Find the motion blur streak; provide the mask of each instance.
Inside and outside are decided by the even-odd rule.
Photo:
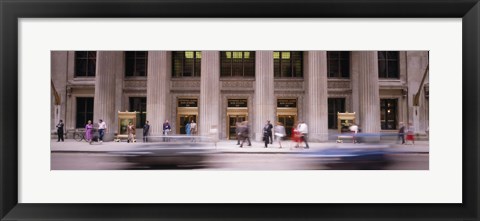
[[[180,169],[199,170],[327,170],[428,170],[429,154],[414,153],[398,151],[388,145],[376,144],[332,144],[328,147],[314,150],[294,149],[290,152],[230,152],[217,149],[210,144],[197,142],[180,142],[176,143],[157,143],[139,144],[130,150],[126,151],[92,152],[52,152],[52,170],[176,170]],[[261,149],[256,147],[249,147],[253,149]]]

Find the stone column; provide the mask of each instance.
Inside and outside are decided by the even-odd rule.
[[[428,51],[409,51],[406,62],[407,62],[408,75],[407,80],[408,90],[408,94],[409,122],[404,122],[407,126],[407,123],[412,123],[415,131],[414,130],[415,134],[424,135],[426,134],[426,130],[428,126],[427,121],[426,102],[425,96],[424,85],[420,85],[429,61],[428,60]],[[419,106],[414,106],[414,99],[417,92],[421,91],[420,92],[419,101]],[[429,82],[428,79],[428,73],[424,83],[424,84]]]
[[[220,51],[202,51],[201,68],[200,96],[199,109],[199,117],[198,121],[199,133],[202,136],[211,136],[215,140],[219,140],[220,124],[220,86]]]
[[[361,121],[361,116],[359,115],[360,111],[359,84],[359,60],[360,52],[354,51],[350,53],[350,63],[351,67],[350,70],[351,70],[350,74],[352,93],[352,99],[351,103],[352,105],[352,109],[350,110],[345,110],[348,111],[355,112],[357,117],[356,121],[359,122]]]
[[[358,78],[359,86],[359,104],[360,108],[359,112],[360,118],[360,127],[364,133],[376,133],[380,132],[380,102],[379,93],[378,60],[378,55],[377,51],[360,51],[362,52],[355,52],[358,53],[358,65],[359,74]]]
[[[125,75],[125,52],[123,52],[122,55],[121,63],[119,65],[119,69],[116,74],[116,88],[115,95],[116,93],[115,100],[115,118],[114,122],[110,123],[110,129],[112,129],[111,133],[112,132],[117,133],[119,132],[119,130],[118,111],[125,111],[123,103],[124,103],[124,98],[123,94]],[[138,138],[138,131],[137,133],[137,140]]]
[[[168,118],[170,111],[170,88],[171,66],[171,52],[163,51],[149,51],[148,54],[147,79],[147,119],[150,124],[150,136],[158,136],[162,135],[163,129],[163,124],[165,120],[172,121]]]
[[[273,51],[256,51],[255,58],[256,58],[255,67],[255,86],[254,109],[254,119],[253,128],[250,130],[254,132],[254,139],[257,141],[261,141],[263,136],[263,128],[267,120],[270,120],[274,124],[275,103],[274,90],[274,80]]]
[[[52,81],[54,89],[51,88],[52,92],[51,97],[51,131],[56,132],[57,130],[56,125],[58,124],[59,120],[63,120],[65,127],[65,131],[68,127],[67,128],[66,112],[67,108],[66,104],[67,94],[66,92],[67,76],[68,52],[66,51],[51,51],[51,69]],[[57,93],[60,99],[60,104],[55,106],[54,88]]]
[[[94,123],[98,123],[99,119],[102,119],[107,124],[107,128],[104,140],[108,141],[112,140],[116,130],[115,119],[117,115],[115,110],[116,74],[123,69],[123,52],[119,51],[97,51],[97,58],[95,84],[94,109]]]
[[[305,71],[305,79],[306,87],[305,96],[306,100],[305,104],[306,110],[306,119],[304,119],[309,128],[309,140],[314,141],[328,141],[328,101],[327,78],[327,51],[310,51],[307,55],[307,59]]]

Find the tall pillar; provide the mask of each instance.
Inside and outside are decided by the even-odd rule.
[[[119,66],[120,67],[116,74],[116,88],[115,95],[116,93],[115,102],[115,117],[116,115],[114,122],[110,123],[110,127],[112,130],[112,132],[119,132],[119,126],[118,126],[120,122],[118,120],[118,111],[125,111],[125,109],[123,109],[124,105],[123,106],[124,100],[123,94],[125,75],[125,52],[123,52],[121,63]]]
[[[378,66],[378,55],[377,51],[360,51],[362,52],[355,52],[358,53],[359,74],[358,78],[359,86],[360,126],[362,132],[369,133],[376,133],[380,132],[380,108]]]
[[[306,117],[305,121],[309,128],[309,139],[313,141],[328,141],[328,105],[327,72],[327,51],[309,51],[307,57],[307,63],[305,75],[306,89],[305,93],[306,101]]]
[[[66,83],[68,82],[67,78],[67,74],[68,70],[66,65],[64,65],[68,63],[68,51],[51,51],[51,69],[52,81],[53,85],[51,98],[51,131],[56,133],[57,129],[56,126],[61,119],[65,124],[65,129],[67,129],[66,111],[67,109],[66,98],[67,100]],[[57,106],[55,103],[55,98],[53,94],[53,87],[60,99],[60,102]]]
[[[122,70],[123,56],[123,52],[119,51],[97,51],[97,58],[95,84],[94,111],[94,123],[98,123],[99,119],[102,119],[107,125],[107,130],[104,139],[107,141],[112,140],[116,129],[115,121],[116,115],[115,111],[116,73]]]
[[[201,68],[200,97],[198,127],[199,125],[199,134],[203,136],[212,136],[214,140],[219,140],[220,124],[220,55],[220,51],[202,51]]]
[[[350,64],[351,68],[350,70],[352,93],[352,100],[351,102],[352,108],[351,110],[347,110],[345,111],[356,112],[357,122],[361,122],[361,116],[359,115],[360,111],[360,107],[359,86],[359,60],[360,52],[354,51],[350,53]]]
[[[274,78],[273,51],[256,51],[255,58],[256,58],[255,67],[255,87],[254,110],[254,118],[253,129],[255,137],[253,138],[257,141],[261,141],[263,134],[263,128],[267,119],[274,123],[274,110],[275,106],[274,87]]]
[[[166,51],[149,51],[148,54],[147,79],[147,119],[150,124],[150,136],[160,136],[163,131],[163,124],[165,120],[170,120],[168,118],[170,111],[170,87],[171,65],[171,53]]]
[[[423,86],[421,84],[422,80],[425,73],[426,68],[428,64],[428,51],[409,51],[406,59],[407,65],[408,79],[407,83],[408,89],[408,95],[409,121],[403,123],[411,123],[414,129],[415,134],[425,135],[428,127],[427,121],[428,117],[426,110],[426,104],[425,93],[424,89],[425,83],[428,83],[428,73]],[[419,101],[419,106],[414,106],[414,99],[417,92],[420,92]]]

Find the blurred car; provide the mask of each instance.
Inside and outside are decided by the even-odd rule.
[[[152,143],[148,144],[144,144],[137,146],[133,149],[128,151],[123,151],[111,152],[111,154],[124,157],[126,160],[134,165],[131,169],[189,169],[206,167],[208,156],[214,152],[211,144],[193,143],[170,143],[166,144],[160,143]]]
[[[322,167],[327,167],[328,169],[349,170],[381,170],[390,165],[392,161],[389,157],[390,151],[384,146],[370,145],[372,146],[364,146],[357,145],[353,146],[348,146],[334,147],[322,150],[305,152],[303,156],[313,158],[318,165]]]

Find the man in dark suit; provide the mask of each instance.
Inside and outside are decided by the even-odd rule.
[[[59,120],[59,122],[56,126],[57,128],[57,132],[58,138],[57,142],[61,142],[60,141],[64,142],[64,124],[62,120]]]
[[[143,142],[148,142],[148,138],[147,138],[149,133],[150,125],[149,126],[149,121],[146,121],[146,122],[143,128]]]
[[[268,126],[267,130],[268,136],[270,143],[271,144],[273,144],[273,134],[272,132],[273,126],[270,121],[269,119],[267,122]]]

